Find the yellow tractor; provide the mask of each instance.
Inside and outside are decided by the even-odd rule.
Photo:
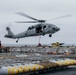
[[[51,47],[58,47],[64,44],[65,43],[61,43],[58,42],[50,44],[53,46]]]

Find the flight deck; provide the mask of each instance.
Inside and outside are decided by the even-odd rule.
[[[15,75],[20,74],[20,75],[25,74],[36,74],[46,72],[52,70],[62,69],[67,67],[69,66],[76,65],[76,56],[75,51],[76,47],[51,47],[47,46],[49,47],[45,46],[47,47],[41,46],[43,47],[33,46],[8,46],[10,47],[5,47],[4,49],[4,46],[1,50],[0,57],[0,74],[3,75],[13,75],[11,74]]]

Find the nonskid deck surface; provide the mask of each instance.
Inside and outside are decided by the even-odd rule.
[[[42,51],[40,51],[41,49],[40,47],[39,50],[35,48],[35,49],[34,51],[31,47],[31,50],[27,50],[29,49],[28,47],[26,51],[26,47],[24,51],[26,52],[24,52],[17,49],[20,49],[16,47],[16,48],[13,48],[9,53],[1,53],[0,56],[0,75],[13,75],[17,74],[15,75],[19,74],[18,75],[23,73],[28,74],[26,73],[31,73],[44,72],[51,69],[51,70],[54,69],[52,70],[57,69],[58,69],[69,66],[74,65],[76,65],[76,60],[67,58],[65,58],[66,56],[62,54],[58,55],[60,54],[56,55],[51,54],[53,55],[51,55],[47,53],[48,49],[46,48],[42,49]],[[16,49],[19,50],[17,52]],[[14,49],[15,49],[14,52],[13,49]],[[73,55],[68,55],[71,56]],[[52,49],[51,47],[50,49]],[[73,56],[75,56],[74,54]],[[55,51],[55,48],[54,49]]]

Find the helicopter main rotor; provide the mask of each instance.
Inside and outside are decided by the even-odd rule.
[[[45,20],[41,20],[37,19],[25,14],[26,13],[19,12],[15,13],[20,15],[31,19],[35,21],[19,21],[15,23],[45,23],[47,21]],[[68,14],[58,17],[50,19],[52,20],[59,19],[63,18],[72,17],[72,15]]]
[[[43,23],[47,20],[40,20],[27,15],[21,12],[16,13],[20,15],[31,19],[35,21],[22,21],[16,23]]]

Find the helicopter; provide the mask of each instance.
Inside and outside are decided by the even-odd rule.
[[[32,17],[21,12],[18,12],[17,14],[31,19],[34,21],[20,21],[15,23],[37,23],[37,24],[29,26],[27,30],[18,34],[15,35],[11,30],[10,27],[6,27],[6,29],[8,33],[8,35],[7,33],[4,37],[13,39],[17,39],[16,42],[17,43],[18,42],[20,38],[28,37],[37,36],[43,35],[43,36],[47,34],[49,34],[49,37],[52,37],[52,33],[53,34],[59,31],[61,29],[55,25],[50,23],[46,23],[46,20],[40,20]],[[67,16],[62,16],[65,17]]]

